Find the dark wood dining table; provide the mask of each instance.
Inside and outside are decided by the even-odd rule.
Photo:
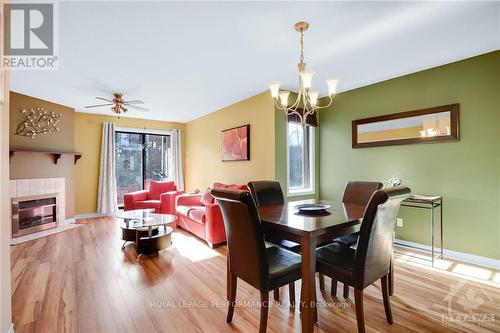
[[[302,311],[302,332],[313,332],[314,325],[317,320],[316,315],[316,285],[315,281],[316,265],[316,248],[318,244],[322,244],[344,235],[351,234],[358,231],[365,206],[339,202],[331,202],[312,199],[292,202],[282,205],[274,205],[262,206],[258,208],[264,231],[278,235],[282,238],[301,244],[301,257],[302,287],[301,291]],[[325,213],[307,214],[299,213],[295,206],[306,203],[323,203],[331,206]]]

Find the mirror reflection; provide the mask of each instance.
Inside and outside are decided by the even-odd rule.
[[[437,113],[417,116],[376,122],[358,125],[358,143],[363,143],[383,141],[394,140],[420,138],[442,136],[447,136],[451,135],[451,111]]]

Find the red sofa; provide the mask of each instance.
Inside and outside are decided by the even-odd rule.
[[[220,208],[217,202],[204,204],[202,199],[203,193],[197,194],[184,194],[177,197],[176,202],[176,208],[178,217],[177,226],[192,233],[202,239],[206,241],[211,248],[218,244],[226,242],[226,237],[223,220]],[[220,183],[214,183],[212,188],[228,188],[233,189],[248,190],[247,185],[228,185]]]
[[[175,204],[176,197],[185,192],[181,191],[178,191],[174,182],[172,181],[163,182],[151,181],[150,184],[149,190],[144,190],[128,193],[124,195],[124,211],[139,209],[143,209],[154,208],[156,213],[169,214],[176,215]]]

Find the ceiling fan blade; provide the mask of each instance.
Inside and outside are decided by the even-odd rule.
[[[105,101],[112,102],[114,101],[107,98],[100,97],[96,97],[96,99],[104,100]]]
[[[149,109],[141,107],[134,105],[126,105],[130,108],[138,111],[144,112],[148,112],[149,110]]]
[[[113,103],[106,103],[108,104],[103,104],[95,105],[85,106],[85,108],[89,108],[100,107],[113,105]]]
[[[144,102],[140,100],[134,100],[130,101],[124,101],[123,104],[144,104]]]

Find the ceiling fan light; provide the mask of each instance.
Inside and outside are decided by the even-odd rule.
[[[268,87],[271,93],[271,95],[273,99],[277,99],[279,95],[279,89],[281,85],[281,82],[273,82],[268,84]]]
[[[331,97],[337,93],[337,86],[339,81],[336,79],[326,79],[325,81],[328,87],[328,95]]]
[[[309,89],[310,88],[312,83],[312,79],[315,73],[316,72],[310,71],[305,71],[300,73],[300,76],[303,88],[305,89]]]

